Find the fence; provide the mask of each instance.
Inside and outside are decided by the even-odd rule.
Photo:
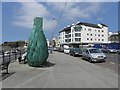
[[[8,53],[10,52],[6,53],[5,51],[1,51],[0,54],[0,64],[4,63],[5,62],[9,62],[7,61],[13,62],[17,60],[21,55],[22,57],[22,55],[25,51],[20,50],[17,52],[12,52]]]

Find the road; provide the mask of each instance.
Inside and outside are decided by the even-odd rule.
[[[118,66],[120,66],[120,63],[118,61],[118,54],[109,53],[105,53],[106,57],[107,57],[106,62],[102,62],[98,63],[99,62],[95,63],[91,63],[93,64],[104,68],[110,70],[115,71],[113,72],[118,73]],[[76,58],[80,58],[82,57],[78,57]]]
[[[109,69],[115,72],[116,73],[118,73],[118,66],[120,66],[119,61],[118,63],[119,58],[118,60],[118,54],[111,54],[113,53],[108,54],[106,53],[107,58],[105,63],[95,63],[93,64],[106,68],[104,69]]]
[[[49,55],[48,61],[54,65],[50,67],[41,72],[43,69],[39,68],[31,68],[27,65],[22,64],[18,64],[17,62],[12,63],[9,68],[10,72],[15,72],[14,75],[12,75],[4,80],[2,83],[3,87],[10,88],[31,88],[118,88],[118,74],[113,72],[113,71],[107,69],[103,69],[105,68],[93,64],[72,56],[69,56],[69,55],[57,52],[52,52],[54,53]]]

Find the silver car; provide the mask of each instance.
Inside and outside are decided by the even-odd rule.
[[[82,59],[86,59],[90,62],[97,62],[104,61],[105,62],[106,61],[106,57],[104,53],[100,50],[95,48],[86,48],[88,49],[84,49],[82,53]]]

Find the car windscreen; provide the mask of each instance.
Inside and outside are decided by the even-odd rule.
[[[89,52],[92,53],[100,53],[102,52],[98,49],[89,49]]]
[[[80,48],[74,48],[74,51],[81,51]]]

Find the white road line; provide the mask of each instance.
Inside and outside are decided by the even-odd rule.
[[[108,68],[105,68],[110,71],[114,72],[116,72]]]
[[[115,64],[116,63],[110,62],[111,64]]]

